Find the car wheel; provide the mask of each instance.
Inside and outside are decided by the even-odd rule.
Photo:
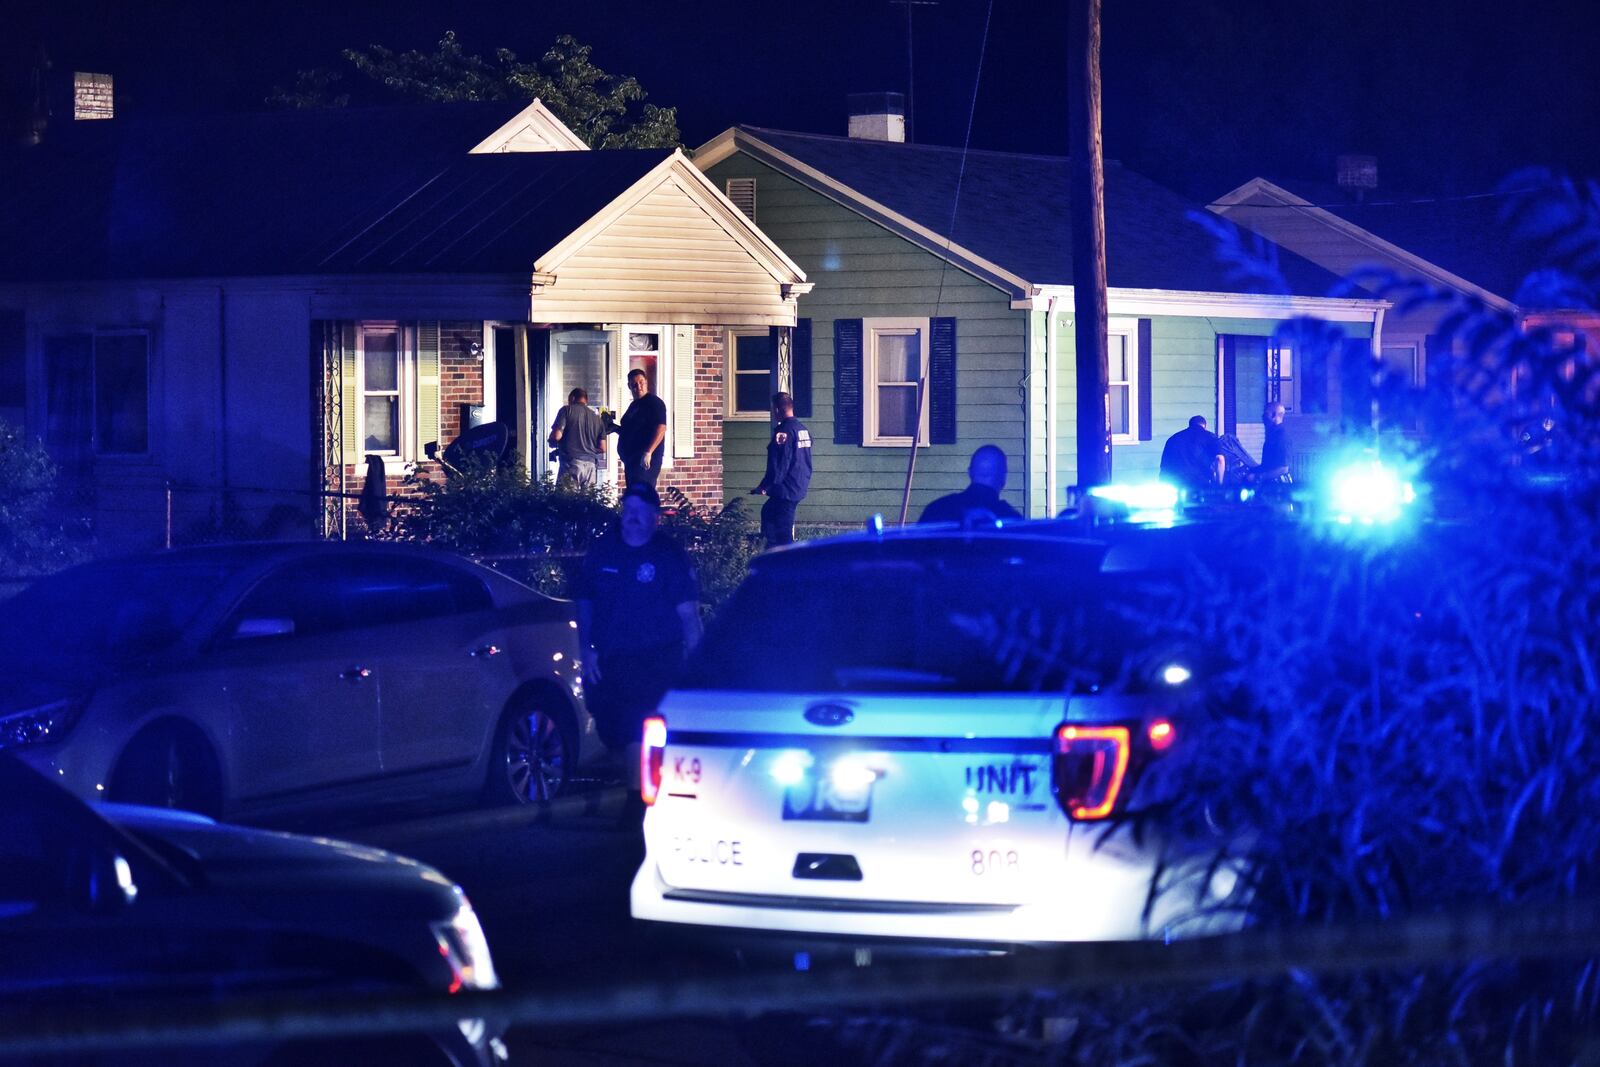
[[[142,734],[131,743],[118,762],[109,791],[109,799],[119,802],[185,810],[212,816],[219,814],[221,807],[221,782],[216,760],[208,744],[190,731],[172,727],[157,727]]]
[[[521,804],[548,800],[560,794],[567,784],[576,753],[576,739],[567,716],[557,713],[541,701],[534,700],[516,705],[506,713],[499,726],[489,772],[488,799],[495,804]]]

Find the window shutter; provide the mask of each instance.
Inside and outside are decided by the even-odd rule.
[[[441,330],[438,321],[419,322],[417,334],[418,362],[417,409],[417,437],[415,458],[426,456],[426,444],[439,442],[440,428]]]
[[[955,444],[957,440],[957,388],[956,384],[957,360],[956,319],[951,317],[930,319],[929,354],[929,428],[931,444]]]
[[[694,454],[695,412],[695,371],[694,326],[680,325],[672,328],[673,404],[672,453],[675,458],[692,458]]]
[[[1436,333],[1426,335],[1424,343],[1424,381],[1447,396],[1452,395],[1454,383],[1452,379],[1453,371],[1451,357],[1451,348],[1448,335]]]
[[[792,374],[792,394],[794,398],[796,416],[803,419],[812,417],[812,324],[810,319],[799,318],[793,330],[791,344]]]
[[[863,321],[859,319],[836,319],[834,325],[834,443],[861,445],[863,429]]]
[[[355,325],[347,322],[340,325],[337,335],[342,354],[340,360],[341,372],[338,386],[340,390],[341,432],[341,450],[344,464],[352,466],[360,463],[361,455],[357,424],[358,407],[356,334]]]
[[[1359,435],[1371,433],[1372,427],[1373,373],[1374,369],[1371,338],[1343,338],[1341,349],[1341,402],[1340,406],[1341,424],[1346,431]]]
[[[1146,441],[1153,440],[1152,319],[1140,318],[1137,323],[1137,343],[1138,347],[1136,376],[1137,402],[1138,440]]]
[[[1237,338],[1232,335],[1221,335],[1220,340],[1222,348],[1222,432],[1232,434],[1237,433]]]

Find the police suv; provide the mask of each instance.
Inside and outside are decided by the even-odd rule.
[[[924,528],[846,536],[767,553],[718,617],[682,679],[645,726],[641,765],[646,855],[631,890],[632,913],[642,921],[823,937],[909,939],[966,945],[1186,936],[1238,928],[1241,919],[1239,871],[1216,863],[1216,842],[1172,841],[1149,815],[1164,772],[1185,748],[1183,713],[1198,665],[1194,649],[1149,647],[1136,636],[1140,582],[1169,580],[1186,530],[1110,531],[1059,520],[976,529]]]

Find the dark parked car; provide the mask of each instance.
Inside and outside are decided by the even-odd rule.
[[[126,1008],[144,998],[220,1002],[239,994],[436,990],[442,995],[465,988],[490,989],[498,984],[481,925],[461,890],[433,868],[376,850],[324,839],[222,825],[194,814],[118,805],[87,805],[10,757],[0,756],[0,795],[6,799],[0,834],[0,998],[8,1010],[46,1010],[57,1004],[82,1010],[102,1003]],[[152,1051],[139,1063],[210,1062],[442,1062],[483,1067],[505,1057],[499,1038],[481,1020],[465,1019],[449,1033],[304,1046]],[[126,1064],[128,1056],[118,1052],[96,1062]]]
[[[413,546],[306,542],[193,548],[91,563],[44,578],[0,607],[0,671],[8,681],[0,701],[0,749],[8,749],[79,796],[179,808],[226,817],[255,818],[334,808],[388,809],[412,801],[477,798],[504,804],[546,799],[562,789],[594,740],[593,725],[583,708],[574,607],[457,556]]]

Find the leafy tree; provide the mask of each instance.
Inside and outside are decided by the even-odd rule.
[[[292,108],[343,107],[356,100],[373,102],[399,99],[441,102],[539,99],[564,123],[594,148],[676,147],[680,143],[675,109],[644,103],[647,94],[635,78],[611,75],[591,62],[592,47],[563,34],[535,62],[522,61],[509,49],[499,48],[489,57],[468,53],[451,30],[446,32],[434,52],[397,51],[378,45],[342,51],[342,58],[364,81],[347,81],[344,69],[320,68],[298,71],[290,84],[276,87],[266,100],[271,105]]]

